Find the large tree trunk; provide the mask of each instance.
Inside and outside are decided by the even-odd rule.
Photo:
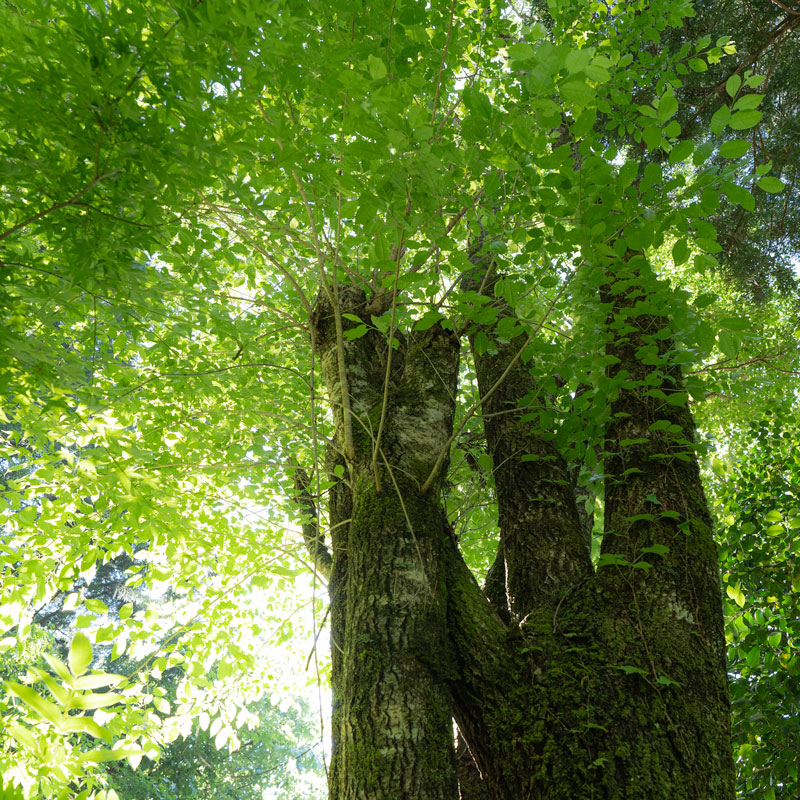
[[[336,338],[336,316],[344,313],[369,320],[364,294],[350,286],[334,298],[330,292],[320,293],[313,326],[335,419],[338,455],[330,459],[346,466],[331,504],[332,553],[331,596],[332,684],[334,708],[330,797],[335,800],[376,800],[380,798],[423,798],[453,800],[457,795],[453,746],[451,681],[457,676],[447,634],[446,550],[450,535],[439,497],[440,479],[426,494],[420,490],[452,432],[459,350],[458,339],[438,326],[422,334],[396,338],[399,348],[390,350],[385,339],[375,330],[352,342]],[[345,414],[351,414],[352,439],[348,440]],[[385,381],[389,384],[389,402],[383,407]],[[349,391],[348,402],[342,401],[342,385]]]
[[[570,468],[550,440],[524,421],[523,398],[543,404],[527,367],[514,357],[521,342],[496,342],[492,352],[474,352],[488,447],[493,459],[500,532],[498,557],[482,590],[462,560],[439,499],[443,471],[427,480],[453,428],[459,346],[456,336],[440,327],[402,337],[395,351],[376,329],[353,341],[342,340],[335,328],[357,325],[341,313],[369,319],[364,293],[351,287],[321,292],[312,322],[316,347],[321,356],[337,433],[328,468],[343,465],[329,497],[332,559],[331,578],[334,718],[330,795],[333,800],[457,798],[456,773],[461,774],[461,797],[498,800],[653,799],[732,800],[734,773],[729,738],[729,711],[715,546],[693,446],[693,427],[670,346],[669,332],[640,289],[646,265],[633,261],[620,265],[614,282],[607,282],[609,380],[624,378],[611,405],[606,464],[605,566],[592,570],[583,523],[576,509]],[[479,288],[491,295],[492,274],[478,271]],[[452,718],[466,744],[455,758]]]

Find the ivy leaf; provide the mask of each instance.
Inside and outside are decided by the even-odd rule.
[[[360,324],[353,328],[344,331],[343,334],[347,340],[352,341],[362,337],[368,332],[368,326],[365,324]]]
[[[629,665],[618,665],[618,669],[629,675],[633,675],[634,674],[644,676],[648,674],[645,669],[639,668]]]
[[[655,544],[648,547],[643,547],[642,550],[643,553],[650,553],[662,556],[666,555],[671,549],[667,546],[662,544]]]

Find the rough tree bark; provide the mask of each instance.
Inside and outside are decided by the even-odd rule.
[[[734,771],[729,739],[729,712],[716,552],[693,444],[693,425],[672,353],[668,324],[641,289],[648,267],[640,255],[615,266],[615,276],[597,281],[606,310],[608,378],[623,380],[611,404],[607,433],[603,553],[614,554],[611,565],[593,569],[569,467],[554,445],[523,418],[544,402],[526,364],[514,358],[523,340],[495,341],[491,353],[474,351],[487,446],[493,458],[500,539],[497,558],[482,590],[460,556],[439,496],[446,464],[422,490],[453,430],[460,344],[457,336],[437,325],[425,332],[395,333],[389,369],[387,336],[372,328],[363,337],[343,342],[335,330],[370,321],[367,295],[353,286],[321,290],[311,323],[336,428],[327,466],[334,485],[329,497],[330,552],[320,553],[319,535],[309,529],[305,535],[316,561],[330,568],[333,713],[331,800],[453,800],[459,796],[456,774],[461,774],[461,797],[499,800],[652,799],[732,800]],[[491,266],[465,278],[493,299]],[[455,759],[452,719],[466,744]],[[514,310],[499,302],[501,315]]]

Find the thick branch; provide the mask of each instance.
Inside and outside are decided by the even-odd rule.
[[[650,268],[640,255],[618,265],[612,283],[601,288],[601,298],[609,307],[608,327],[611,338],[605,349],[611,363],[606,374],[618,385],[618,393],[612,401],[605,461],[605,529],[601,553],[620,554],[631,564],[642,560],[655,564],[646,588],[649,593],[661,593],[666,582],[674,585],[674,593],[692,618],[699,622],[703,638],[724,660],[724,648],[717,557],[710,515],[700,476],[694,440],[695,430],[667,318],[658,314],[665,304]],[[655,545],[670,548],[659,556],[642,551]]]
[[[492,343],[497,352],[479,352],[475,347],[475,336],[471,335],[487,443],[492,458],[498,505],[498,519],[505,558],[505,576],[509,608],[513,616],[521,619],[539,602],[556,602],[566,589],[591,572],[591,565],[575,503],[571,478],[565,461],[552,442],[545,440],[532,422],[524,418],[533,411],[545,409],[545,400],[529,368],[517,359],[519,344],[494,338]],[[472,257],[477,269],[464,281],[472,288],[492,298],[498,278],[489,259],[477,251]],[[514,317],[514,311],[502,300],[494,300],[501,317]],[[492,336],[491,328],[485,334]]]
[[[332,557],[323,540],[316,505],[310,491],[310,480],[306,472],[299,465],[295,468],[293,479],[296,492],[296,502],[308,518],[302,522],[302,533],[305,544],[316,570],[327,582],[330,578],[332,563]]]

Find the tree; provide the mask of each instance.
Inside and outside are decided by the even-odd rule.
[[[58,703],[10,682],[4,768],[30,795],[102,796],[100,762],[149,755],[186,733],[213,664],[238,682],[255,681],[243,597],[296,576],[299,568],[283,514],[296,514],[314,571],[312,603],[328,580],[333,707],[330,797],[336,799],[458,796],[452,719],[460,731],[461,793],[494,798],[731,798],[735,783],[717,552],[698,464],[705,451],[690,411],[715,393],[718,370],[765,340],[727,298],[679,288],[714,270],[722,246],[710,221],[725,197],[746,210],[755,202],[740,177],[742,156],[760,193],[777,194],[784,186],[765,163],[746,163],[752,145],[739,135],[697,143],[675,116],[687,99],[683,77],[731,59],[737,48],[727,36],[696,41],[671,34],[693,12],[688,4],[548,4],[547,12],[471,2],[328,3],[250,0],[222,8],[210,1],[139,6],[7,4],[3,12],[3,177],[4,412],[9,454],[34,468],[9,482],[4,623],[25,638],[33,609],[102,563],[147,545],[149,576],[198,604],[152,661],[152,670],[184,669],[173,710],[147,692],[148,670],[107,677],[89,671],[93,652],[85,635],[75,636],[68,661],[39,678]],[[757,127],[763,77],[744,67],[711,131]],[[158,638],[157,623],[143,612],[90,631],[95,641]],[[772,363],[796,364],[796,343],[784,337]],[[120,712],[103,729],[89,711],[117,705]],[[264,522],[248,524],[253,503]]]

